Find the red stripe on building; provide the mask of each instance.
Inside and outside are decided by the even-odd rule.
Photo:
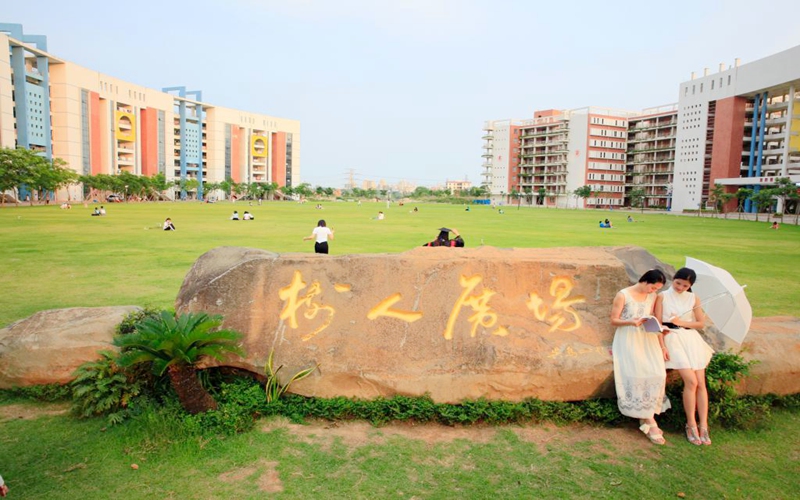
[[[232,181],[237,183],[241,182],[242,177],[241,172],[241,137],[243,133],[242,128],[232,125],[231,126],[231,177]]]
[[[92,175],[103,173],[101,147],[102,142],[101,135],[102,130],[100,124],[100,101],[99,94],[95,92],[90,92],[89,111],[89,131],[90,153],[90,167]]]
[[[742,161],[742,152],[744,133],[745,116],[747,99],[739,96],[717,100],[715,114],[710,179],[709,187],[713,188],[715,179],[724,178],[734,178],[740,176],[740,165]],[[726,208],[733,210],[736,206],[737,200],[731,200]],[[726,192],[735,192],[736,186],[726,186]]]
[[[147,176],[155,176],[158,172],[158,111],[154,109],[146,109],[141,110],[140,116],[141,122],[141,152],[142,156],[141,160],[142,171],[142,175]]]
[[[277,132],[272,134],[272,141],[271,149],[272,153],[271,170],[271,180],[281,186],[286,186],[286,132]]]

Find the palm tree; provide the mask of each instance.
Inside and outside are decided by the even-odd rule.
[[[222,323],[222,316],[210,316],[204,313],[189,313],[176,316],[166,310],[156,317],[147,317],[137,324],[135,333],[119,336],[114,339],[114,344],[122,349],[116,364],[123,367],[145,362],[151,362],[153,372],[159,376],[168,373],[172,384],[184,409],[193,415],[217,408],[217,403],[203,387],[198,378],[195,366],[198,362],[207,357],[222,360],[227,352],[243,356],[243,351],[239,345],[240,334],[230,330],[213,330]]]

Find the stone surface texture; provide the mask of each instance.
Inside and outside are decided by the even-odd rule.
[[[74,308],[41,311],[27,318],[14,323],[0,330],[0,389],[22,386],[56,383],[65,383],[71,380],[73,371],[83,363],[99,358],[98,351],[113,349],[111,343],[116,327],[128,313],[141,309],[135,306],[114,306],[116,307]]]
[[[430,395],[436,402],[457,402],[466,398],[573,400],[613,395],[611,345],[613,330],[608,321],[610,305],[617,291],[635,281],[645,270],[658,266],[670,274],[673,270],[639,247],[518,249],[480,248],[420,248],[397,254],[370,254],[335,256],[308,254],[278,254],[250,248],[220,247],[201,256],[188,273],[176,301],[177,312],[198,311],[224,315],[224,326],[244,333],[247,357],[228,364],[261,373],[272,348],[284,380],[303,368],[320,365],[314,375],[292,386],[292,392],[319,397],[345,396],[363,398],[395,395]]]

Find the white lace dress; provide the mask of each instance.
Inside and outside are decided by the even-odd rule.
[[[714,351],[703,339],[697,330],[681,328],[671,330],[664,338],[671,359],[665,363],[667,369],[685,369],[700,370],[706,368],[712,356]],[[662,293],[662,321],[669,321],[671,317],[677,316],[684,321],[695,321],[693,310],[695,303],[695,295],[691,292],[687,291],[680,293],[671,288]]]
[[[647,332],[641,327],[629,326],[621,326],[616,329],[612,345],[615,385],[619,408],[622,414],[634,418],[647,419],[670,408],[670,403],[665,393],[666,371],[662,352],[658,338],[658,334]],[[652,314],[656,294],[649,294],[645,300],[641,302],[635,300],[626,288],[621,291],[626,301],[620,316],[621,320],[628,320]]]

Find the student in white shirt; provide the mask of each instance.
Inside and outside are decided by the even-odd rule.
[[[315,227],[310,236],[304,238],[304,241],[314,239],[315,241],[315,253],[329,254],[328,239],[333,240],[334,238],[334,231],[326,226],[325,220],[319,220],[317,227]]]

